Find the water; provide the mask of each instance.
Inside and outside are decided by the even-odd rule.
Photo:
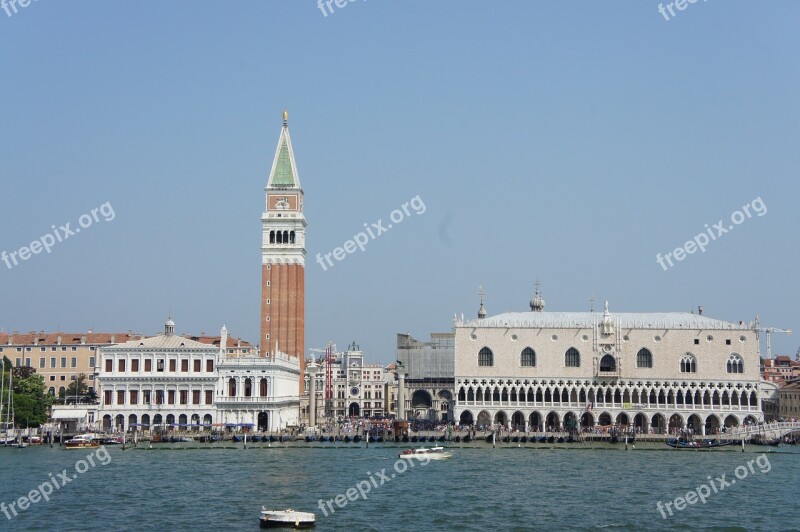
[[[86,462],[77,464],[86,473],[76,474],[76,463],[92,451],[42,447],[0,450],[0,500],[7,505],[67,469],[67,476],[77,478],[9,520],[0,512],[0,530],[196,530],[201,529],[257,530],[259,507],[312,511],[317,514],[317,530],[594,530],[598,529],[649,530],[684,528],[716,530],[800,530],[800,516],[796,504],[800,478],[800,450],[791,447],[763,448],[768,454],[753,466],[753,473],[746,469],[747,461],[757,459],[762,452],[700,452],[638,449],[634,450],[510,448],[456,449],[453,459],[395,469],[399,449],[379,446],[350,448],[154,450],[112,448],[94,457],[95,467]],[[655,506],[659,500],[665,504],[723,474],[730,483],[738,466],[747,476],[719,492],[664,519]],[[359,498],[340,509],[333,501],[334,512],[325,517],[317,502],[345,495],[360,482],[370,486],[366,501],[354,490],[350,494]]]

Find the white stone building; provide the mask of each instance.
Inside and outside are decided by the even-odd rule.
[[[98,415],[102,428],[127,431],[139,428],[146,430],[155,427],[199,430],[232,424],[239,428],[250,425],[263,431],[275,431],[296,424],[299,410],[299,386],[300,364],[298,358],[275,352],[270,357],[260,357],[252,347],[239,341],[229,347],[227,329],[223,327],[217,343],[214,338],[202,337],[205,342],[174,334],[175,326],[171,319],[166,323],[164,334],[99,348],[99,364],[97,374],[100,402]]]
[[[484,427],[494,423],[523,430],[621,425],[654,432],[690,427],[697,433],[711,433],[719,428],[763,420],[760,395],[758,332],[750,324],[727,322],[692,313],[610,313],[607,302],[605,312],[544,312],[544,302],[537,292],[529,312],[510,312],[487,318],[482,304],[478,320],[455,319],[455,420]]]
[[[133,428],[165,427],[171,425],[182,427],[209,425],[215,422],[216,409],[214,401],[218,378],[216,369],[220,348],[174,334],[175,323],[170,319],[166,324],[164,334],[99,348],[99,365],[97,379],[100,401],[100,416],[102,428],[127,431]]]
[[[300,359],[278,352],[262,358],[254,352],[243,355],[227,355],[219,358],[216,404],[218,422],[228,425],[246,426],[251,424],[260,432],[276,432],[284,428],[297,426],[300,407],[299,387],[300,383]],[[223,339],[228,334],[223,327]]]

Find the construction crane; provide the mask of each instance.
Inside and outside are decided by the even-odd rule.
[[[756,325],[755,329],[757,332],[761,332],[765,333],[766,338],[767,358],[772,360],[771,337],[772,333],[784,333],[788,335],[792,334],[792,330],[772,327],[764,328],[759,328],[759,321],[756,317]],[[797,352],[800,353],[800,350]]]
[[[325,349],[312,348],[308,351],[325,353],[325,416],[330,420],[333,416],[333,381],[332,368],[335,348],[335,344],[330,341]]]

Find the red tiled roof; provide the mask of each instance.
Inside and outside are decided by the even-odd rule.
[[[81,345],[85,337],[85,345],[96,345],[120,343],[148,336],[129,332],[117,333],[70,333],[58,332],[52,333],[33,332],[20,334],[10,333],[0,333],[0,346],[9,345],[9,339],[13,341],[11,345],[28,346],[32,345],[49,346],[59,345],[57,340],[61,337],[61,345]],[[186,336],[194,341],[219,347],[221,336]],[[250,343],[234,337],[228,337],[227,348],[252,348]]]
[[[130,340],[139,336],[135,334],[127,332],[111,333],[73,333],[57,332],[51,333],[42,332],[18,333],[0,333],[0,345],[9,345],[9,338],[13,345],[34,345],[35,343],[39,345],[58,345],[58,340],[61,336],[61,345],[81,345],[84,338],[87,345],[109,344],[122,342]]]

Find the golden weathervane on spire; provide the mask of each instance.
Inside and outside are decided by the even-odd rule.
[[[284,125],[286,125],[288,121],[288,110],[283,110],[282,116]]]

